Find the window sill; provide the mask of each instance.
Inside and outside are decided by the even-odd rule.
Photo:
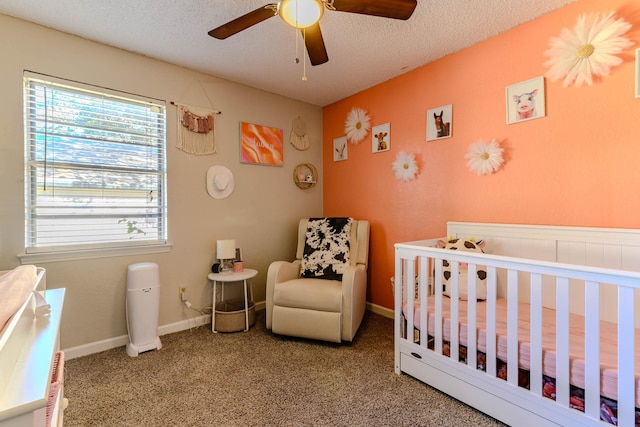
[[[59,251],[43,253],[23,254],[18,254],[21,264],[36,264],[48,262],[56,262],[100,258],[157,253],[163,253],[168,252],[172,249],[172,244],[158,244],[156,245],[147,245],[116,248],[105,248],[65,251]]]

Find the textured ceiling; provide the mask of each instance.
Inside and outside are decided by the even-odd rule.
[[[299,32],[286,25],[279,17],[273,17],[225,40],[217,40],[207,35],[208,31],[241,15],[265,5],[267,0],[1,0],[0,13],[19,18],[116,47],[148,56],[320,106],[324,106],[481,41],[575,1],[567,0],[420,0],[412,18],[402,21],[327,10],[320,23],[330,62],[314,67],[303,60],[303,44]],[[308,81],[302,81],[304,62]]]

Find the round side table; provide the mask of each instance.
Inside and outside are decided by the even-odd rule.
[[[247,281],[257,275],[257,270],[251,269],[245,269],[241,272],[221,273],[209,273],[207,278],[213,282],[212,309],[212,331],[216,333],[215,325],[216,309],[216,297],[217,285],[219,282],[222,286],[221,297],[221,302],[224,301],[224,285],[230,283],[242,281],[244,285],[243,289],[244,301],[245,323],[245,331],[249,331],[249,300],[253,300],[253,293],[251,281],[249,283],[249,297],[247,293]]]

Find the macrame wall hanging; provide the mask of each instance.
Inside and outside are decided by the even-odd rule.
[[[181,104],[175,103],[177,107],[177,122],[179,123],[177,135],[177,148],[188,153],[196,155],[208,155],[217,153],[214,135],[214,118],[219,112]]]
[[[299,117],[293,120],[291,133],[290,134],[290,142],[292,146],[299,150],[305,150],[309,148],[310,144],[309,137],[307,133],[306,123]]]

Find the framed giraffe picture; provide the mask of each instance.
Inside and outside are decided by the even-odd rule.
[[[391,138],[390,135],[390,123],[374,126],[371,131],[372,139],[372,153],[377,153],[391,150],[390,149]]]

